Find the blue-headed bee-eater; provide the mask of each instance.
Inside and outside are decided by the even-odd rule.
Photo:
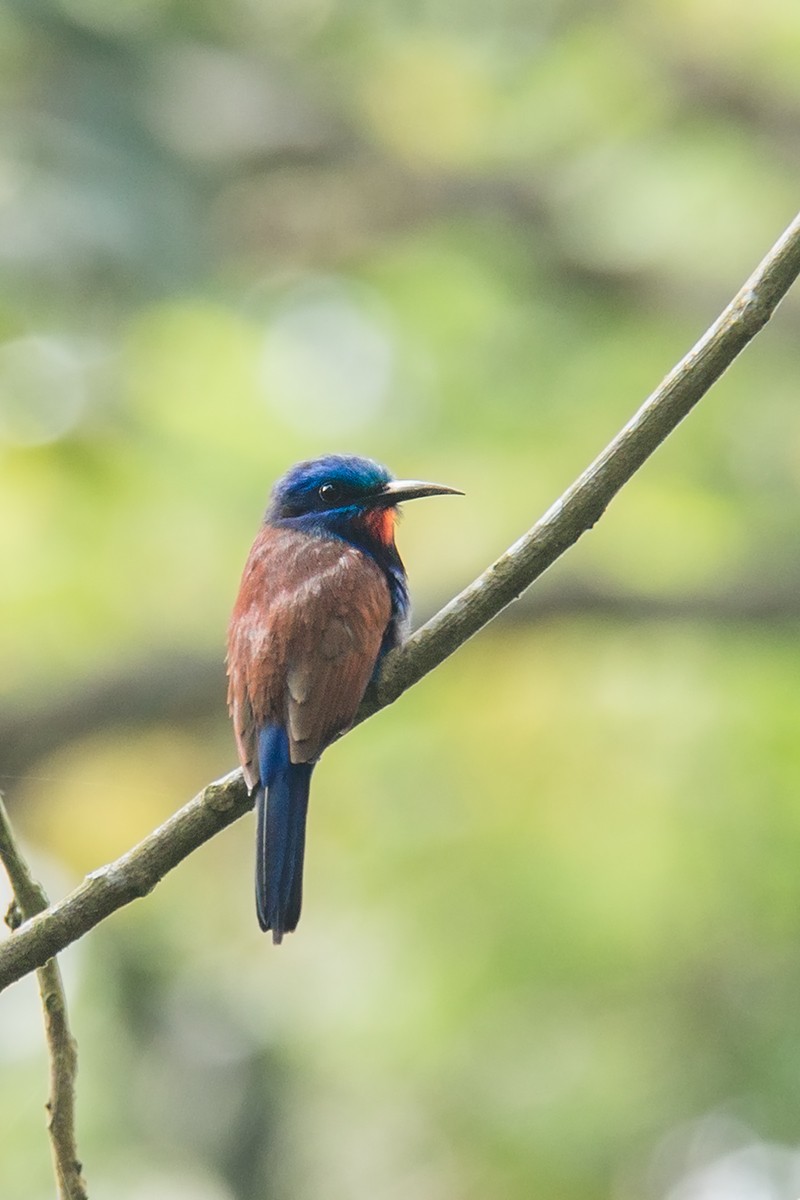
[[[228,702],[246,785],[257,797],[256,905],[260,925],[279,944],[284,934],[295,929],[300,916],[307,804],[312,771],[323,750],[352,723],[366,688],[384,654],[402,640],[410,611],[405,571],[394,541],[398,504],[406,500],[442,494],[459,494],[456,489],[431,483],[395,480],[385,468],[363,457],[332,455],[294,465],[274,486],[264,522],[249,554],[228,631]]]

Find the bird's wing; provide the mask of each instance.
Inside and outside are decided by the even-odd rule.
[[[249,791],[252,792],[258,782],[258,768],[256,760],[257,742],[257,731],[249,698],[243,689],[234,688],[234,673],[229,672],[230,676],[228,696],[228,704],[233,724],[237,749],[245,780]]]
[[[281,678],[285,670],[284,649],[274,617],[276,604],[282,592],[281,569],[287,548],[276,531],[264,526],[253,544],[244,569],[236,602],[228,628],[227,666],[228,678],[228,705],[233,724],[237,748],[246,783],[251,791],[259,782],[257,739],[259,730],[277,715],[280,708]]]
[[[296,624],[286,666],[285,704],[292,762],[314,761],[328,743],[352,723],[376,663],[384,635],[391,616],[391,599],[384,574],[370,557],[348,546],[328,565],[328,569],[307,586],[302,601],[302,617]]]
[[[391,614],[391,599],[384,573],[370,557],[345,542],[265,527],[257,538],[247,563],[228,633],[229,704],[245,778],[251,788],[258,783],[257,731],[273,721],[288,729],[292,762],[313,761],[330,741],[351,724],[373,670]]]

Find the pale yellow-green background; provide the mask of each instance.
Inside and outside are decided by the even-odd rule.
[[[0,781],[33,862],[55,898],[129,846],[235,760],[224,707],[223,634],[244,558],[274,477],[295,459],[334,449],[372,454],[398,473],[462,486],[466,498],[410,505],[399,535],[419,615],[429,614],[526,528],[587,463],[709,323],[792,216],[800,193],[800,10],[795,0],[696,0],[606,4],[368,0],[17,0],[0,13]],[[314,777],[303,923],[278,951],[258,931],[252,904],[253,822],[245,820],[194,855],[144,901],[116,915],[63,957],[81,1055],[78,1133],[93,1200],[795,1200],[800,1193],[800,774],[798,297],[536,591],[405,698],[329,751]],[[4,1200],[47,1200],[53,1193],[42,1112],[47,1074],[30,980],[0,997],[0,1194]]]

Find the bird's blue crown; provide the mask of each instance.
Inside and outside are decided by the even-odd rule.
[[[361,508],[384,485],[394,478],[384,466],[369,459],[350,455],[328,455],[320,458],[298,463],[276,482],[273,488],[266,519],[273,520],[336,512]]]

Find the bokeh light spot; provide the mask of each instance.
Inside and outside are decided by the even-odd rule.
[[[419,40],[396,49],[385,59],[377,63],[364,88],[363,103],[374,130],[390,147],[409,159],[453,164],[475,161],[484,145],[494,105],[494,96],[490,81],[479,60],[452,43]]]
[[[260,375],[261,383],[270,404],[279,410],[285,421],[300,428],[334,432],[358,429],[375,419],[388,402],[394,371],[394,348],[388,332],[346,290],[333,282],[303,287],[289,297],[272,322],[264,344]]]
[[[86,405],[87,395],[84,365],[81,358],[65,340],[50,336],[28,335],[0,345],[0,440],[23,446],[36,446],[56,441],[72,430],[79,421]]]

